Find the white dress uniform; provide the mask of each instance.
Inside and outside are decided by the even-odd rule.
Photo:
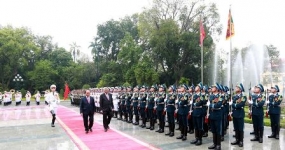
[[[37,105],[41,104],[40,103],[40,98],[41,96],[39,92],[35,95]]]
[[[29,106],[30,105],[31,95],[29,92],[28,93],[27,92],[25,96],[26,100],[26,106]]]
[[[17,93],[16,92],[15,97],[16,106],[20,104],[21,104],[22,94],[21,93]]]
[[[44,96],[46,106],[47,104],[48,106],[48,93],[45,93]]]
[[[3,94],[1,92],[0,94],[0,106],[2,104],[3,98]]]
[[[114,111],[118,111],[118,104],[119,100],[118,97],[118,93],[114,93],[112,94],[114,109]]]
[[[57,115],[57,109],[58,105],[60,102],[59,96],[57,92],[51,92],[47,94],[47,99],[49,106],[49,111],[53,111],[55,115],[56,113]]]
[[[4,106],[7,106],[10,100],[8,92],[5,92],[4,95],[4,99],[3,97],[4,101],[2,102],[4,102]]]

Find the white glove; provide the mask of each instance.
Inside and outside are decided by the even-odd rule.
[[[154,109],[158,108],[156,107],[158,106],[154,106]]]
[[[231,101],[230,100],[229,105],[232,105],[233,102]]]
[[[232,113],[232,112],[230,112],[229,114],[231,117]]]
[[[266,103],[266,105],[269,104],[269,100],[267,100]]]
[[[209,100],[207,103],[207,106],[211,105],[210,104]]]
[[[175,112],[176,114],[178,110],[176,108]]]
[[[192,105],[193,101],[190,101],[190,105]]]
[[[248,99],[248,103],[251,104],[253,104],[253,101],[249,101]]]

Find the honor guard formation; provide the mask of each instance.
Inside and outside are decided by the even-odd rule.
[[[203,138],[208,138],[208,131],[212,131],[213,139],[212,137],[213,144],[207,148],[212,149],[221,150],[221,143],[224,139],[229,125],[229,121],[233,121],[233,125],[235,141],[231,141],[231,145],[236,145],[243,148],[244,129],[245,107],[247,103],[249,107],[249,116],[252,120],[253,124],[254,137],[251,141],[263,142],[264,117],[270,116],[272,134],[267,138],[272,138],[279,139],[280,123],[280,118],[281,110],[280,105],[282,101],[282,95],[279,95],[279,87],[276,85],[267,90],[260,84],[249,89],[248,95],[245,94],[245,90],[243,84],[241,83],[232,88],[227,87],[217,83],[211,86],[204,85],[200,83],[195,86],[193,84],[189,86],[185,84],[178,86],[172,85],[167,88],[164,84],[161,85],[125,87],[109,87],[113,97],[114,108],[113,117],[117,119],[134,125],[138,125],[142,128],[153,130],[158,133],[164,133],[167,124],[168,129],[164,136],[174,137],[174,130],[179,130],[181,134],[176,136],[177,140],[187,141],[187,134],[194,134],[194,138],[192,135],[189,143],[198,146],[203,144]],[[99,96],[103,92],[103,88],[92,88],[90,91],[95,100],[96,112],[100,112]],[[84,90],[73,90],[70,95],[71,97],[71,103],[76,103],[74,99],[80,99],[84,94]],[[266,106],[266,110],[264,114],[264,106]]]

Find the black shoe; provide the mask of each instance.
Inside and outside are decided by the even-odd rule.
[[[169,136],[171,132],[169,132],[164,135]]]
[[[259,141],[259,138],[255,137],[252,139],[250,140],[252,141]]]
[[[272,133],[269,137],[268,135],[268,138],[273,138],[277,137],[273,134]]]
[[[180,128],[176,128],[178,129],[174,129],[176,130],[180,130]]]
[[[88,134],[88,131],[85,131],[86,134]]]
[[[217,145],[215,149],[216,150],[221,150],[221,146],[219,145]]]
[[[152,127],[150,126],[148,127],[146,127],[146,129],[150,129]]]
[[[208,133],[206,131],[203,135],[203,137],[208,137]]]
[[[55,126],[52,122],[51,127],[55,127]]]
[[[179,137],[176,137],[176,139],[182,139],[183,137],[182,133]]]
[[[150,130],[154,130],[154,126],[153,125],[150,129]]]
[[[190,143],[192,144],[196,144],[198,141],[197,137],[196,139],[191,141]]]
[[[182,142],[183,141],[187,140],[187,136],[183,136],[182,138]]]
[[[94,131],[90,128],[89,131],[92,132]]]
[[[235,133],[233,136],[234,137],[236,137]]]
[[[263,138],[259,138],[259,143],[263,143]]]
[[[164,130],[160,129],[161,130],[157,133],[164,133]]]
[[[279,139],[279,136],[278,133],[275,137],[275,139]]]
[[[221,141],[224,141],[224,136],[221,136]]]
[[[239,144],[239,141],[237,140],[233,142],[232,141],[231,145],[235,145]]]
[[[159,129],[154,132],[160,132],[161,129]]]
[[[104,130],[106,133],[108,129],[106,128]],[[88,131],[87,130],[87,132],[88,132]]]
[[[215,149],[216,147],[216,145],[214,144],[210,146],[209,145],[208,149]]]
[[[117,120],[122,120],[122,118],[117,118]]]
[[[192,130],[190,130],[189,134],[193,134],[195,132]]]
[[[169,135],[169,137],[173,137],[174,136],[174,132],[171,132]]]
[[[140,125],[138,124],[140,123],[137,122],[133,123],[133,125]]]
[[[254,130],[253,132],[250,132],[250,135],[253,135],[254,134]]]
[[[239,147],[243,147],[243,142],[241,140],[239,143]]]
[[[195,145],[197,146],[202,145],[202,141],[200,140],[199,139]]]
[[[146,127],[144,123],[143,125],[140,126],[143,128],[145,128]]]

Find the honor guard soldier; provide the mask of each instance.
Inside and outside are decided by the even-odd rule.
[[[142,121],[141,127],[144,128],[146,127],[146,118],[147,120],[146,115],[146,105],[147,99],[146,101],[147,97],[146,91],[147,87],[146,86],[142,86],[140,90],[139,104],[139,108]]]
[[[122,102],[123,96],[122,87],[119,87],[118,90],[118,95],[119,103],[118,101],[119,110],[118,108],[119,117],[116,119],[121,120],[122,120],[123,113],[122,109],[123,110]]]
[[[254,129],[254,133],[255,137],[250,141],[259,141],[259,143],[263,143],[263,139],[264,123],[264,110],[263,108],[266,98],[262,93],[264,92],[264,89],[262,85],[260,84],[258,84],[255,88],[255,94],[256,95],[252,96],[252,118]]]
[[[223,102],[225,119],[224,122],[225,125],[224,126],[223,135],[226,135],[229,124],[229,121],[231,120],[229,120],[231,116],[230,117],[229,112],[230,107],[229,105],[230,95],[228,94],[229,88],[226,86],[224,86],[223,89],[224,100]]]
[[[221,138],[222,130],[221,132],[222,120],[222,112],[221,108],[222,104],[222,98],[221,100],[219,90],[220,92],[221,88],[216,82],[216,84],[211,86],[211,89],[212,93],[209,98],[210,98],[210,102],[209,106],[210,112],[209,116],[211,128],[211,130],[213,134],[213,145],[207,148],[210,149],[221,150]]]
[[[155,131],[159,133],[164,133],[165,121],[165,110],[164,112],[165,104],[165,100],[166,96],[165,92],[166,88],[165,85],[160,85],[159,87],[158,96],[156,100],[156,109],[157,117],[159,121],[159,130]]]
[[[236,86],[235,90],[235,94],[232,98],[232,100],[229,104],[232,108],[232,114],[231,114],[233,118],[233,124],[235,131],[235,135],[236,141],[235,141],[230,144],[235,145],[239,145],[239,147],[243,147],[244,129],[244,120],[245,114],[244,110],[245,102],[247,101],[247,97],[243,95],[244,89],[244,88],[241,82],[240,84]]]
[[[15,94],[15,98],[16,106],[20,105],[21,103],[22,96],[21,92],[17,91]]]
[[[203,112],[204,120],[205,120],[203,124],[203,131],[204,129],[203,137],[208,137],[208,132],[209,128],[208,123],[208,118],[206,118],[207,116],[207,112],[208,108],[207,103],[209,98],[208,89],[209,89],[207,85],[204,85],[202,90],[202,94],[201,92],[203,99],[204,97],[203,104]]]
[[[281,110],[280,105],[282,101],[283,96],[278,94],[279,90],[279,88],[276,84],[274,87],[271,87],[271,92],[273,94],[269,96],[269,112],[268,112],[270,116],[271,127],[272,133],[268,138],[272,138],[279,139],[280,125],[280,118]]]
[[[138,103],[139,93],[140,87],[138,86],[137,85],[134,89],[134,93],[132,98],[132,102],[135,118],[135,122],[132,124],[136,125],[139,125],[139,114],[138,109],[139,111],[138,107]]]
[[[187,118],[189,111],[189,104],[188,100],[189,96],[186,92],[187,89],[188,91],[188,86],[185,84],[184,84],[180,86],[181,93],[178,98],[178,109],[179,119],[179,123],[181,134],[180,136],[175,139],[182,139],[183,141],[187,140],[187,125],[188,121]]]
[[[126,115],[125,119],[126,117],[126,122],[131,123],[133,122],[133,109],[131,105],[132,103],[132,97],[133,95],[132,90],[133,90],[131,86],[130,86],[128,87],[127,87],[126,102]]]
[[[173,85],[168,88],[168,93],[166,99],[166,109],[168,120],[169,132],[164,135],[172,137],[174,136],[175,123],[175,120],[174,115],[176,107],[175,106],[176,94],[174,93],[176,89],[177,88]]]
[[[47,90],[46,89],[44,96],[46,106],[47,104],[48,106],[48,95],[49,91]]]
[[[48,98],[47,98],[49,106],[50,114],[51,112],[52,118],[51,127],[55,127],[54,124],[56,119],[57,109],[58,102],[59,104],[60,102],[59,94],[56,91],[56,85],[52,84],[54,85],[51,85],[50,88],[51,92],[48,94]]]
[[[203,88],[203,87],[202,83],[199,83],[195,88],[195,92],[193,96],[193,99],[190,104],[191,104],[190,110],[191,116],[191,118],[193,118],[194,127],[195,131],[195,140],[193,140],[189,143],[197,145],[198,146],[202,144],[202,137],[204,132],[203,131],[204,116],[203,107],[204,101],[204,97],[202,96],[201,91]]]
[[[0,91],[0,105],[2,105],[3,97],[2,93]]]
[[[125,118],[121,120],[126,121],[128,121],[126,107],[126,95],[127,97],[126,89],[127,88],[123,87],[122,92],[121,99],[122,97],[121,102],[121,107],[122,105],[121,109],[122,107],[122,113],[124,117]]]
[[[41,96],[39,91],[38,90],[35,96],[37,106],[38,105],[40,105],[40,98]]]
[[[192,117],[188,117],[187,120],[188,118],[188,132],[189,134],[193,134],[194,132],[194,123],[193,125],[194,122]],[[195,89],[195,87],[193,83],[189,88],[188,92],[189,98],[191,101],[189,102],[192,102],[192,99],[194,95]],[[191,103],[190,105],[192,105]]]
[[[112,94],[114,107],[114,113],[113,111],[114,117],[114,118],[118,118],[118,110],[119,104],[118,106],[119,101],[118,96],[118,87],[115,87]]]
[[[225,95],[226,91],[225,93],[226,90],[224,86],[223,85],[219,85],[221,89],[220,92],[220,98],[222,101],[221,112],[222,110],[222,128],[221,132],[222,130],[221,137],[221,141],[224,141],[225,130],[227,115],[229,115],[225,112],[227,112],[226,108],[227,109],[225,105],[226,103],[226,93]]]
[[[156,116],[155,112],[156,114],[155,101],[156,97],[157,87],[156,85],[152,85],[149,90],[149,92],[147,98],[147,109],[148,117],[150,122],[150,126],[145,129],[147,129],[154,130],[155,122],[156,121],[155,114]]]
[[[28,90],[25,96],[26,98],[26,106],[29,106],[30,105],[31,95],[29,91]]]

